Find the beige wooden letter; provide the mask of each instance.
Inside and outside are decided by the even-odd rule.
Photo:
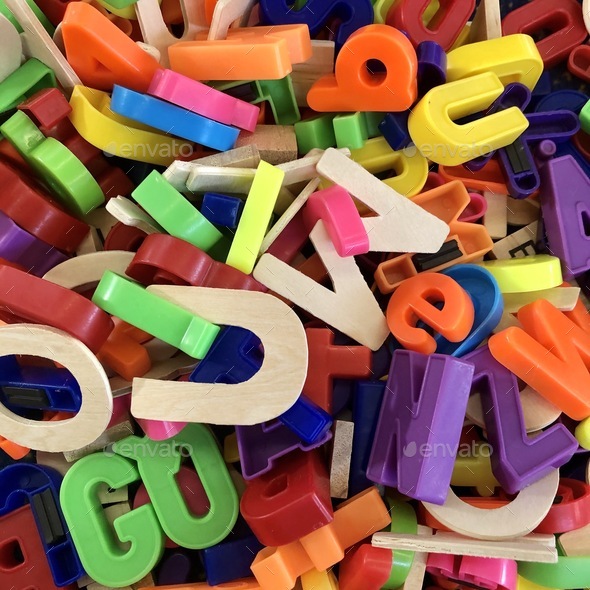
[[[75,290],[81,286],[94,285],[98,283],[105,271],[109,270],[118,274],[125,275],[125,271],[134,258],[135,254],[131,252],[121,251],[101,251],[78,256],[65,261],[48,271],[43,278],[53,283],[69,289]]]
[[[502,36],[500,0],[481,0],[478,7],[470,29],[469,39],[469,43],[471,43],[498,38]]]
[[[2,327],[0,331],[0,356],[11,355],[30,355],[51,359],[68,369],[79,384],[82,395],[82,402],[80,410],[73,418],[55,422],[50,421],[44,422],[26,419],[10,412],[6,407],[0,404],[0,435],[17,444],[36,450],[51,452],[62,452],[77,449],[93,442],[104,432],[111,418],[113,407],[113,402],[108,380],[103,368],[92,352],[80,341],[59,330],[45,326],[26,324],[16,324]]]
[[[499,540],[515,538],[531,533],[544,518],[553,504],[559,483],[559,472],[557,468],[542,479],[523,489],[512,502],[498,509],[481,509],[468,504],[456,496],[452,490],[449,491],[445,504],[441,506],[426,502],[422,503],[424,507],[434,518],[447,527],[460,534],[478,539],[491,540]]]
[[[0,14],[0,35],[3,41],[2,53],[0,56],[0,83],[20,67],[22,55],[22,41],[16,29],[8,19],[4,15]]]
[[[250,330],[259,337],[264,348],[264,359],[261,369],[248,381],[237,384],[213,384],[182,382],[173,383],[141,378],[133,379],[131,413],[138,418],[178,421],[188,421],[224,425],[250,425],[274,419],[291,407],[300,395],[307,373],[307,343],[303,327],[298,317],[287,305],[272,295],[253,291],[214,289],[198,287],[152,286],[147,290],[216,324],[237,326]]]
[[[233,22],[238,20],[245,21],[252,10],[256,0],[218,0],[214,10],[211,26],[208,33],[208,40],[221,40],[226,39],[229,28]]]
[[[434,253],[438,251],[449,234],[448,225],[384,183],[357,163],[351,160],[334,148],[328,148],[317,165],[317,173],[340,186],[377,213],[377,217],[364,217],[363,223],[368,234],[371,251],[390,252]]]
[[[54,71],[57,78],[69,97],[74,87],[83,83],[81,81],[44,27],[28,4],[26,0],[6,0],[6,4],[22,28],[21,38],[25,57],[35,57]]]
[[[590,34],[590,0],[583,0],[583,4],[582,6],[584,22],[587,30]]]
[[[161,59],[160,63],[164,67],[169,67],[168,47],[180,41],[187,41],[195,39],[196,34],[207,29],[204,0],[181,0],[180,4],[184,20],[184,35],[180,38],[176,38],[169,30],[163,18],[158,0],[139,0],[135,5],[137,19],[140,27],[144,42],[156,48],[160,53]]]
[[[270,254],[263,254],[253,272],[255,278],[269,288],[367,347],[376,350],[382,345],[389,333],[385,318],[374,296],[365,281],[353,257],[339,257],[322,221],[318,221],[311,233],[310,238],[330,275],[334,286],[334,291],[329,290]]]
[[[480,557],[512,559],[520,561],[526,561],[548,563],[556,563],[558,559],[554,535],[548,535],[534,534],[499,543],[496,541],[473,539],[456,534],[441,531],[431,536],[423,536],[415,534],[381,533],[373,534],[372,543],[374,547],[396,550],[409,550],[424,553],[434,553]]]

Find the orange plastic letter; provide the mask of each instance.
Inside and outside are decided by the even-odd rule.
[[[502,364],[549,401],[575,420],[582,420],[590,416],[590,335],[546,300],[540,299],[521,308],[518,313],[518,318],[524,329],[513,327],[507,328],[491,337],[488,344],[492,355]]]
[[[211,41],[201,35],[194,41],[179,42],[169,47],[168,51],[171,67],[174,71],[196,80],[258,80],[281,79],[291,73],[293,64],[305,62],[312,57],[312,48],[307,25],[282,25],[265,27],[235,28],[228,31],[227,39]]]
[[[391,517],[376,488],[372,487],[363,491],[344,502],[334,511],[334,521],[291,543],[275,547],[266,547],[258,553],[251,567],[252,572],[263,590],[273,590],[294,588],[298,577],[315,568],[321,571],[328,569],[343,559],[348,548],[385,527],[391,522]]]
[[[62,24],[62,33],[68,61],[85,85],[110,92],[116,83],[140,92],[146,92],[154,74],[160,67],[156,60],[142,49],[105,16],[89,4],[82,2],[71,2],[67,7]]]
[[[421,320],[433,328],[451,342],[459,342],[466,338],[471,330],[474,320],[474,305],[468,293],[452,278],[442,274],[424,273],[403,281],[390,299],[387,310],[387,322],[390,330],[397,340],[407,349],[429,355],[436,351],[437,344],[435,340],[426,330],[416,327],[416,323]],[[434,301],[443,302],[444,306],[441,311],[434,306]]]
[[[417,99],[417,56],[412,44],[403,33],[387,25],[376,24],[366,26],[358,30],[349,37],[336,59],[335,74],[325,76],[316,82],[309,92],[307,98],[309,106],[316,111],[327,112],[381,111],[386,112],[407,110]],[[381,61],[385,68],[385,72],[372,72],[367,68],[370,60]]]

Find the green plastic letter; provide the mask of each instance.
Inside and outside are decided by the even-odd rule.
[[[134,464],[120,456],[97,453],[85,457],[76,462],[68,471],[61,486],[60,499],[64,515],[83,565],[89,576],[102,585],[113,587],[127,586],[140,580],[152,570],[161,558],[164,548],[164,535],[151,504],[144,505],[121,516],[114,521],[112,530],[105,516],[97,495],[97,487],[104,483],[115,489],[139,480],[139,472]],[[130,548],[124,552],[118,545],[115,532],[121,542],[130,542]]]

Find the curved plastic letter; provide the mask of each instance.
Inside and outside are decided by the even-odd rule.
[[[139,480],[139,474],[132,462],[121,457],[98,453],[82,458],[69,469],[62,484],[60,498],[65,518],[85,569],[89,576],[102,585],[120,587],[137,582],[150,572],[161,558],[164,547],[164,537],[152,505],[147,504],[116,519],[113,526],[121,542],[131,542],[129,551],[122,551],[119,547],[101,508],[96,491],[98,486],[104,483],[115,489]]]
[[[351,35],[336,61],[335,74],[326,76],[317,81],[308,93],[308,102],[310,107],[317,111],[323,112],[338,111],[342,112],[353,111],[404,111],[412,105],[417,97],[417,58],[415,50],[405,35],[392,27],[377,24],[364,27]],[[380,60],[385,67],[385,73],[370,71],[367,67],[368,60]]]
[[[489,72],[439,86],[427,93],[410,114],[408,126],[411,137],[418,148],[424,155],[434,162],[450,166],[462,164],[472,159],[513,143],[528,127],[529,123],[519,108],[513,107],[466,124],[458,125],[453,121],[487,108],[505,89],[495,73]]]
[[[201,549],[215,545],[224,539],[231,531],[236,521],[239,510],[238,497],[235,488],[213,436],[203,424],[191,424],[184,428],[182,432],[167,440],[158,442],[145,438],[130,436],[114,445],[114,451],[138,462],[139,472],[148,492],[151,502],[163,529],[170,539],[182,546],[194,549]],[[176,480],[176,475],[180,469],[183,454],[179,452],[179,448],[187,449],[209,499],[210,509],[206,516],[197,517],[190,512]]]

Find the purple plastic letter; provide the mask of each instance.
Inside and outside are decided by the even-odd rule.
[[[17,263],[26,268],[28,273],[38,276],[42,276],[52,268],[68,259],[69,257],[50,245],[40,240],[17,225],[11,218],[0,212],[0,257],[12,262]]]
[[[590,269],[590,203],[587,197],[590,192],[590,180],[572,156],[564,156],[547,162],[542,169],[542,181],[540,199],[546,234],[552,253],[562,261],[563,279],[568,280]]]
[[[487,346],[483,346],[462,358],[475,366],[473,389],[480,392],[488,439],[494,449],[491,457],[492,471],[505,491],[509,493],[516,493],[569,461],[578,447],[577,441],[563,425],[557,424],[533,438],[527,438],[516,376],[494,359]]]
[[[297,449],[304,451],[309,451],[322,445],[332,438],[332,433],[329,429],[317,442],[310,444],[305,443],[291,430],[277,419],[270,422],[249,426],[236,426],[237,441],[244,480],[250,480],[271,470],[275,460]]]
[[[474,368],[470,362],[440,354],[425,355],[410,351],[395,350],[393,357],[366,476],[373,481],[391,487],[397,487],[400,492],[421,501],[443,504],[447,496],[469,395]]]

